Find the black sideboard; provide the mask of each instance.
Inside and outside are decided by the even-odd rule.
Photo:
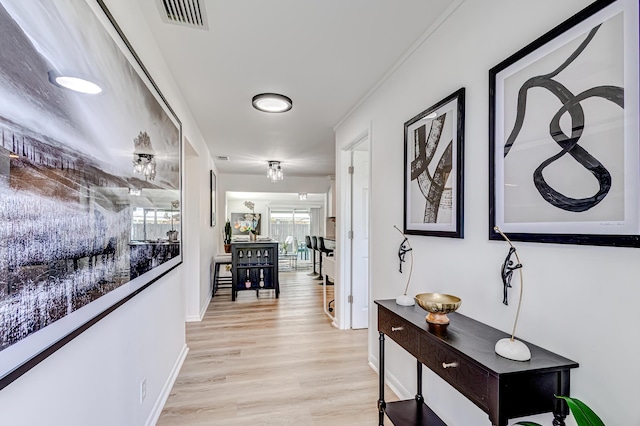
[[[280,292],[278,274],[278,241],[270,241],[262,242],[258,241],[256,242],[234,242],[231,244],[232,256],[232,300],[235,301],[237,296],[238,291],[249,290],[255,290],[258,296],[260,290],[275,290],[275,295],[277,299]]]
[[[495,342],[510,335],[458,313],[449,313],[450,322],[448,326],[432,326],[425,321],[426,312],[418,306],[405,307],[397,305],[394,300],[377,300],[378,309],[380,398],[378,402],[379,414],[379,425],[383,425],[385,414],[397,426],[405,425],[410,426],[423,425],[436,426],[445,424],[424,402],[422,394],[422,366],[425,365],[485,412],[493,425],[506,426],[509,419],[547,412],[554,412],[554,426],[563,426],[569,410],[565,402],[553,396],[560,395],[569,396],[570,386],[570,370],[579,367],[577,363],[527,342],[532,355],[531,360],[522,362],[510,360],[497,355],[494,350]],[[384,402],[385,334],[417,359],[417,390],[415,399],[395,402]]]

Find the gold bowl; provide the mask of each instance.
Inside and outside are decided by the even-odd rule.
[[[461,299],[453,295],[436,293],[422,293],[415,296],[415,300],[418,305],[429,313],[426,317],[426,321],[433,324],[449,324],[449,319],[446,314],[457,310],[461,304]]]

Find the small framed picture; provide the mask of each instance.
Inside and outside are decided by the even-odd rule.
[[[404,160],[404,233],[411,234],[459,238],[463,238],[464,116],[465,89],[462,88],[414,117],[404,124],[405,153]]]
[[[213,170],[210,170],[210,227],[215,227],[216,223],[216,213],[217,191],[217,178]]]

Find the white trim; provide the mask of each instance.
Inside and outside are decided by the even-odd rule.
[[[209,305],[213,296],[213,289],[211,285],[210,286],[206,299],[205,303],[202,305],[200,310],[199,315],[189,315],[185,318],[185,322],[199,322],[203,320]]]
[[[334,320],[338,323],[340,329],[350,329],[351,325],[350,320],[350,304],[347,302],[350,290],[351,264],[351,242],[349,235],[351,228],[351,224],[347,223],[351,217],[351,178],[348,171],[351,164],[351,151],[348,149],[343,149],[340,153],[341,160],[340,171],[341,176],[340,189],[340,194],[339,217],[345,219],[340,222],[336,237],[338,239],[336,246],[338,253],[333,252],[336,257],[336,265],[338,282],[334,282],[335,310],[335,316]]]
[[[185,318],[185,322],[189,323],[190,322],[200,322],[201,320],[200,316],[198,315],[189,315]]]
[[[416,396],[410,391],[393,375],[386,371],[385,378],[385,385],[389,387],[394,394],[400,399],[398,400],[412,399]],[[379,371],[377,367],[377,359],[370,357],[369,361],[369,365],[376,373],[379,377]],[[388,399],[385,393],[385,400]]]
[[[203,320],[207,310],[212,298],[212,293],[213,289],[211,288],[210,288],[205,302],[201,308],[200,314],[199,321]]]
[[[371,130],[371,123],[367,129],[362,131],[353,138],[351,142],[342,148],[343,151],[352,151],[355,147],[361,143],[370,136]]]
[[[334,132],[372,95],[380,88],[387,79],[391,77],[406,60],[413,55],[418,48],[455,12],[466,0],[455,0],[438,18],[400,57],[383,75],[379,80],[373,84],[370,88],[337,123],[333,128]]]
[[[199,315],[189,315],[185,318],[185,322],[199,322],[203,320],[210,302],[212,297],[212,289],[211,289],[208,294],[206,301],[202,306],[200,310]]]
[[[340,190],[339,217],[343,218],[336,236],[337,242],[336,246],[337,252],[333,252],[336,260],[336,277],[335,284],[336,288],[334,292],[335,300],[334,310],[335,314],[334,322],[338,323],[340,329],[349,329],[353,326],[351,314],[352,304],[347,302],[348,298],[352,291],[351,280],[351,259],[352,241],[349,237],[349,233],[352,229],[351,218],[352,177],[349,173],[349,169],[352,164],[352,157],[354,148],[361,143],[368,140],[369,148],[369,162],[370,166],[369,181],[369,188],[371,188],[372,172],[372,131],[373,123],[369,122],[368,127],[360,132],[346,145],[340,149],[340,182]],[[371,308],[371,264],[368,268],[369,278],[369,305]],[[369,213],[371,216],[371,197],[369,197]],[[369,254],[371,251],[371,238],[369,238]],[[370,233],[371,220],[369,220],[369,231]]]
[[[171,391],[189,351],[189,348],[185,343],[180,353],[156,401],[144,426],[154,426],[158,420]]]

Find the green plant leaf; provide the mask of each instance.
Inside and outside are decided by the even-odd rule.
[[[588,406],[578,399],[564,396],[555,396],[558,398],[562,399],[566,401],[578,425],[579,426],[605,426],[602,420],[597,416],[593,410],[588,407]]]

